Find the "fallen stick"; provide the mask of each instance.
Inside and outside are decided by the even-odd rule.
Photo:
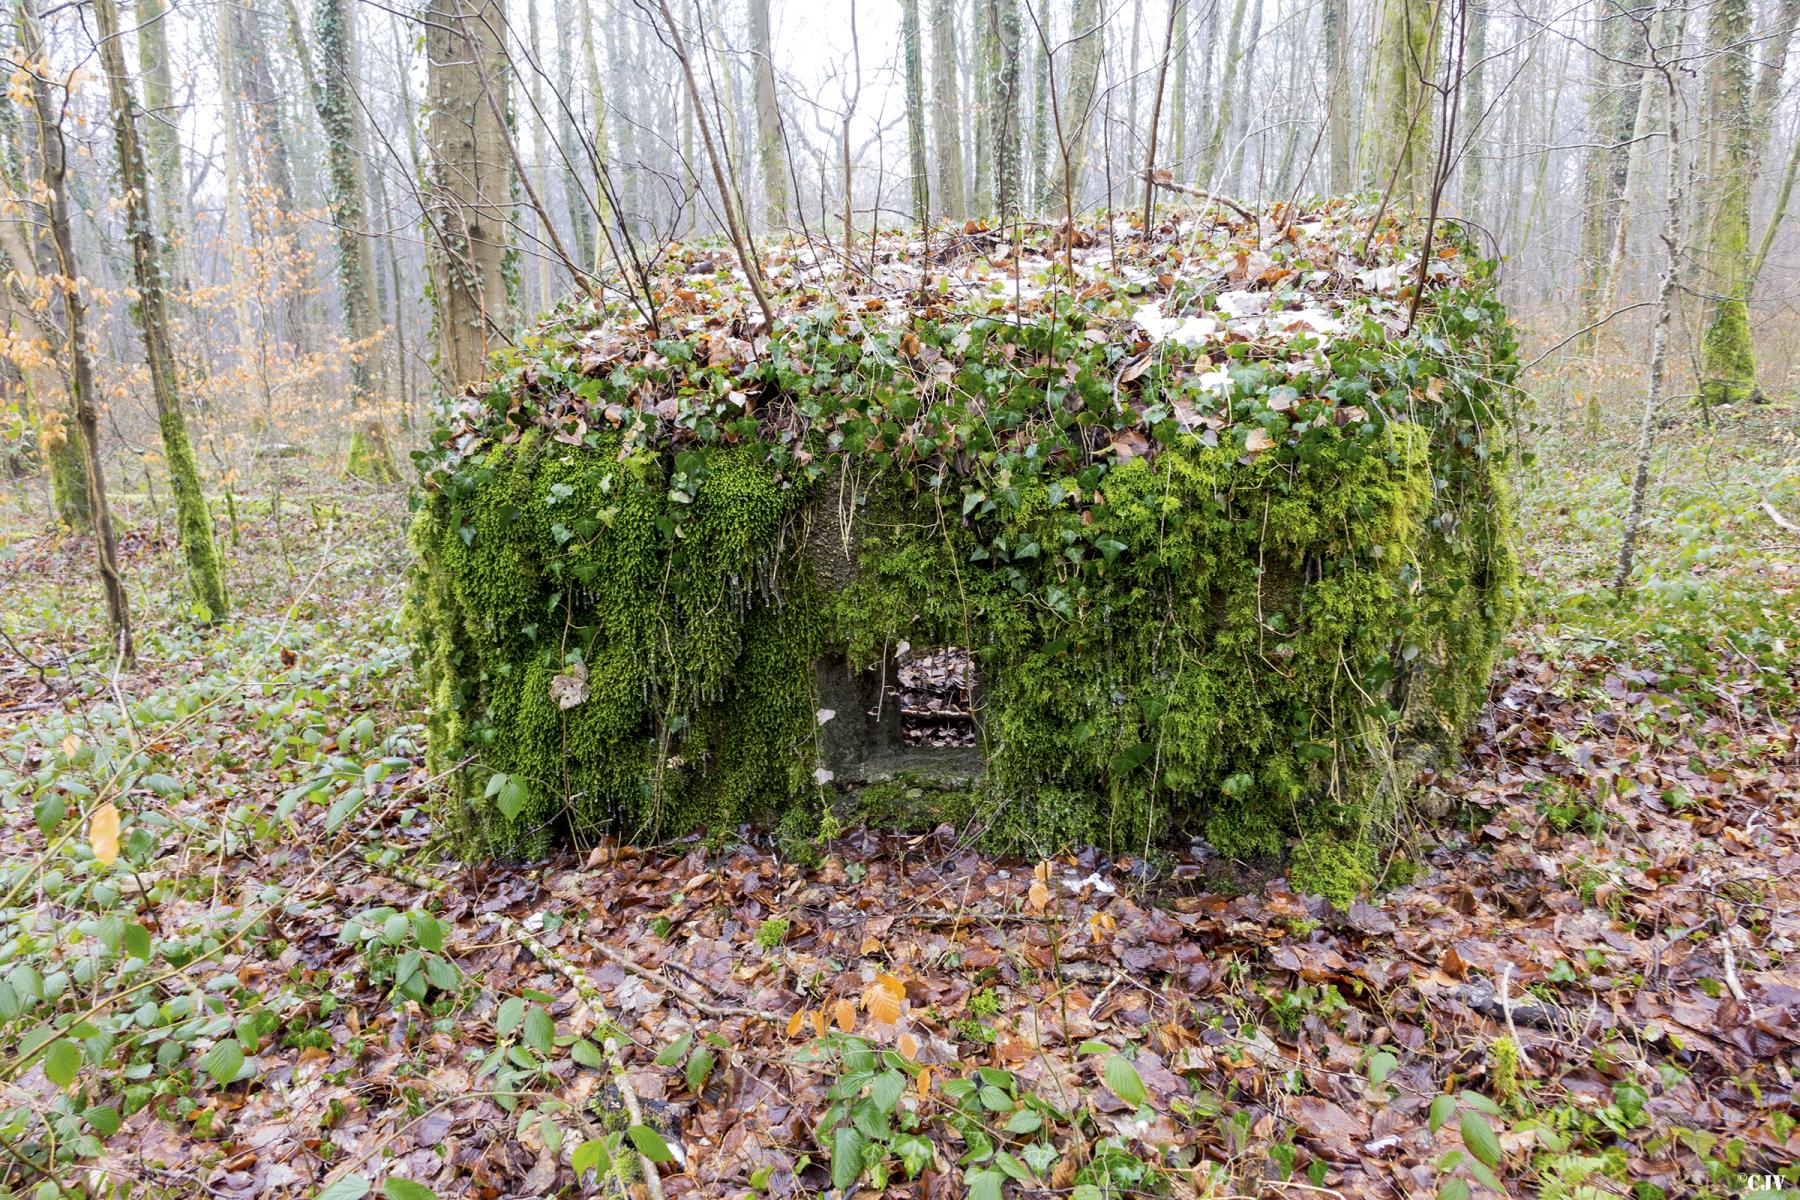
[[[1789,532],[1800,533],[1800,527],[1781,514],[1769,501],[1765,500],[1760,502],[1758,507],[1765,513],[1778,528]]]

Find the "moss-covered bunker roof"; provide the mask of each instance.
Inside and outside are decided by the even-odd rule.
[[[628,295],[615,278],[600,298],[582,296],[549,313],[515,348],[496,355],[488,379],[451,403],[427,466],[428,481],[536,424],[572,446],[621,430],[632,447],[679,451],[683,446],[751,441],[772,445],[778,470],[818,472],[817,453],[889,451],[904,462],[960,462],[957,451],[1030,448],[1125,460],[1175,440],[1238,437],[1246,455],[1266,451],[1310,421],[1363,422],[1384,393],[1325,386],[1397,355],[1414,354],[1454,368],[1458,340],[1433,324],[1446,295],[1480,295],[1490,270],[1457,226],[1436,225],[1416,306],[1424,225],[1373,203],[1340,199],[1253,212],[1219,205],[1166,210],[1146,237],[1133,216],[1082,224],[1069,245],[1061,225],[897,231],[860,236],[851,256],[818,235],[760,247],[776,323],[768,329],[744,272],[729,245],[668,245],[655,254],[645,286]],[[1295,414],[1299,401],[1322,396],[1329,411]],[[1048,448],[1039,435],[1048,428],[1061,439]]]

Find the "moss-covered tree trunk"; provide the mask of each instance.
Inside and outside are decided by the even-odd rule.
[[[93,0],[102,65],[107,78],[121,189],[125,200],[126,235],[131,249],[134,282],[139,294],[133,312],[145,346],[162,443],[174,495],[178,530],[192,594],[203,620],[220,620],[228,607],[220,559],[193,449],[182,414],[169,333],[162,260],[149,203],[149,184],[142,145],[138,135],[132,85],[126,68],[115,0]]]
[[[49,475],[52,511],[57,520],[72,529],[86,530],[90,525],[85,465],[73,422],[73,410],[43,404],[43,393],[34,388],[39,453]],[[1,181],[10,195],[26,196],[25,181],[38,178],[39,166],[17,109],[10,98],[0,98],[0,133],[7,153],[0,160]],[[0,245],[7,263],[21,282],[40,279],[44,272],[43,263],[51,257],[43,231],[20,221],[0,221]],[[15,318],[23,320],[29,308],[22,304],[14,307]],[[37,323],[47,333],[52,331],[46,315],[41,313]],[[28,370],[25,381],[28,387],[34,382]],[[15,328],[12,335],[21,337],[23,330]],[[53,305],[48,314],[61,306]]]
[[[961,131],[962,112],[958,92],[959,67],[956,46],[956,22],[953,0],[932,0],[933,78],[933,132],[935,143],[937,205],[943,216],[960,221],[968,210]]]
[[[1327,143],[1330,190],[1338,195],[1350,192],[1355,186],[1354,164],[1352,155],[1350,82],[1349,75],[1350,12],[1348,0],[1325,0],[1323,12],[1323,32],[1328,63],[1327,82]]]
[[[1709,405],[1749,400],[1755,390],[1754,346],[1745,290],[1749,261],[1750,194],[1753,170],[1753,132],[1751,75],[1748,57],[1740,43],[1751,26],[1748,0],[1712,0],[1708,36],[1711,52],[1707,79],[1708,113],[1711,135],[1707,149],[1707,191],[1705,199],[1705,243],[1702,247],[1702,282],[1711,300],[1701,354],[1702,398]]]
[[[364,177],[365,135],[360,103],[352,92],[357,50],[351,6],[344,0],[319,0],[315,14],[315,28],[325,68],[317,83],[315,102],[327,143],[327,187],[329,207],[335,229],[340,297],[347,331],[351,339],[350,378],[354,426],[346,473],[375,482],[393,482],[399,479],[379,406],[383,395],[375,344],[380,332]]]
[[[1059,141],[1057,160],[1049,164],[1044,192],[1048,200],[1046,213],[1063,217],[1079,200],[1080,175],[1086,155],[1086,130],[1094,103],[1104,42],[1099,0],[1075,0],[1070,37],[1073,44],[1071,72],[1066,92],[1066,100],[1058,109]]]
[[[1577,295],[1582,327],[1597,325],[1602,315],[1608,252],[1620,221],[1630,170],[1631,137],[1641,86],[1642,69],[1634,65],[1643,52],[1637,8],[1646,7],[1621,0],[1600,0],[1596,12],[1595,98],[1589,148],[1583,164],[1583,213],[1580,227]],[[1591,345],[1595,332],[1582,334],[1578,345]]]
[[[1432,171],[1430,148],[1431,119],[1426,81],[1434,77],[1437,48],[1435,0],[1378,0],[1376,44],[1370,67],[1370,106],[1365,130],[1364,183],[1379,190],[1392,185],[1394,197],[1405,204],[1418,204],[1426,198]]]
[[[1203,188],[1211,188],[1216,182],[1217,165],[1232,119],[1232,101],[1236,91],[1236,81],[1240,65],[1243,24],[1247,9],[1247,0],[1235,0],[1228,32],[1219,92],[1211,131],[1197,174],[1197,180]]]
[[[28,71],[31,100],[35,120],[49,236],[56,273],[64,280],[65,352],[71,383],[71,401],[85,479],[88,510],[93,528],[98,572],[107,610],[112,654],[126,664],[136,663],[128,600],[119,565],[101,458],[95,384],[87,341],[85,304],[78,281],[83,277],[76,257],[70,213],[66,146],[60,121],[67,104],[56,101],[46,74]],[[44,53],[33,6],[36,0],[18,0],[17,13],[24,52],[33,61],[41,61]]]

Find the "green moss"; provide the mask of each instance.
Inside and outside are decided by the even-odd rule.
[[[1496,1098],[1504,1104],[1511,1104],[1518,1098],[1520,1082],[1518,1045],[1509,1037],[1495,1038],[1490,1047],[1490,1074]]]
[[[1709,405],[1749,402],[1756,395],[1754,340],[1746,303],[1740,299],[1727,297],[1718,301],[1713,318],[1702,338],[1702,399]]]
[[[864,788],[851,811],[876,824],[922,830],[948,819],[980,831],[988,847],[1043,855],[1080,843],[1145,855],[1173,834],[1204,837],[1234,859],[1287,855],[1294,885],[1344,903],[1380,880],[1412,777],[1450,755],[1479,705],[1517,598],[1500,404],[1511,367],[1511,338],[1492,299],[1474,292],[1422,322],[1422,337],[1463,353],[1428,356],[1410,345],[1337,346],[1297,372],[1236,363],[1234,412],[1278,448],[1251,454],[1238,427],[1207,443],[1149,412],[1195,395],[1190,382],[1153,376],[1144,398],[1157,452],[1108,461],[1082,422],[1113,403],[1104,368],[1036,377],[1016,352],[1044,353],[1052,320],[1081,331],[1081,312],[1021,326],[975,321],[969,349],[1016,365],[962,370],[956,386],[983,392],[982,406],[926,416],[891,354],[794,331],[770,353],[784,403],[811,414],[830,399],[852,415],[759,441],[754,420],[709,427],[703,400],[725,386],[685,343],[657,343],[680,397],[684,436],[623,430],[573,439],[527,423],[436,476],[413,533],[423,563],[413,586],[435,764],[478,760],[459,786],[478,848],[518,855],[611,831],[640,839],[702,831],[719,840],[745,820],[776,826],[790,855],[814,855],[821,826],[847,810],[820,786],[813,662],[823,654],[871,665],[896,644],[965,646],[974,654],[985,774],[971,789],[942,789],[908,777]],[[993,432],[1040,425],[1024,450]],[[1067,385],[1069,405],[1046,408],[1046,387]],[[571,383],[604,398],[613,381]],[[805,353],[810,370],[789,370],[786,356]],[[495,772],[513,789],[488,795]],[[953,467],[938,446],[963,446]]]
[[[43,434],[43,445],[49,467],[53,507],[57,519],[72,530],[85,531],[91,527],[91,510],[87,484],[86,466],[76,432],[68,420],[64,417],[58,425],[46,419]]]
[[[378,424],[372,423],[366,426],[359,426],[353,431],[344,469],[346,476],[378,484],[398,483],[400,479],[385,432]]]
[[[188,570],[189,583],[197,617],[207,623],[223,619],[227,612],[228,604],[222,565],[191,442],[179,409],[174,408],[158,417],[175,502],[179,539]]]

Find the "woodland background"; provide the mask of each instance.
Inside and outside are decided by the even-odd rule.
[[[0,457],[0,1196],[261,1196],[337,1200],[573,1195],[1181,1196],[1750,1197],[1793,1185],[1800,1009],[1800,699],[1800,418],[1793,375],[1800,254],[1788,209],[1800,154],[1800,100],[1788,62],[1800,0],[1181,0],[514,0],[508,3],[17,1],[4,11],[9,87],[0,108]],[[875,229],[982,224],[1045,243],[1071,212],[1141,221],[1148,171],[1156,200],[1254,205],[1349,191],[1468,229],[1503,262],[1501,287],[1524,336],[1517,485],[1526,611],[1460,769],[1426,781],[1411,882],[1339,912],[1189,848],[1155,863],[1077,852],[1033,864],[987,859],[949,831],[913,838],[823,827],[803,857],[756,842],[617,847],[526,866],[456,862],[438,817],[403,615],[410,464],[434,410],[552,303],[697,238],[718,263],[752,239],[806,239],[857,267]]]

